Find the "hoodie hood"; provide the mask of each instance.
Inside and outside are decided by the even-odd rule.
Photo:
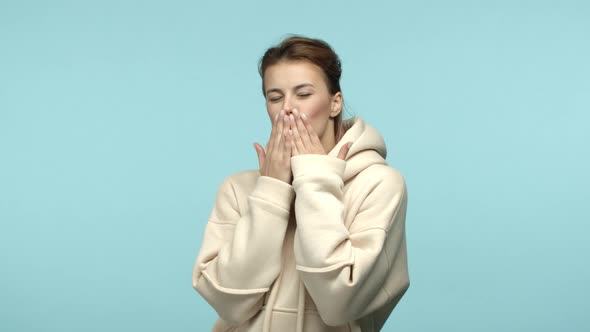
[[[353,143],[345,157],[346,165],[343,177],[343,181],[345,182],[373,164],[386,164],[386,146],[383,138],[376,129],[364,122],[359,116],[353,118],[344,120],[343,125],[345,132],[343,136],[335,146],[327,155],[337,157],[340,150],[343,145],[349,142]]]

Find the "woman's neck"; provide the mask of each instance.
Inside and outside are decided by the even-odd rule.
[[[327,154],[333,149],[344,134],[344,129],[341,122],[341,127],[339,131],[339,137],[336,137],[336,133],[334,125],[335,120],[330,120],[325,130],[324,135],[320,140],[324,149]]]

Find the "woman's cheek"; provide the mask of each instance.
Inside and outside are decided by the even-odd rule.
[[[327,123],[324,114],[326,112],[322,112],[322,108],[318,105],[314,105],[314,107],[307,108],[307,113],[305,110],[304,112],[310,120],[313,128],[317,135],[321,137]]]
[[[318,109],[314,107],[301,107],[303,108],[299,110],[300,112],[305,114],[310,120],[313,123],[311,124],[318,122],[320,115],[321,115]]]
[[[272,124],[273,122],[274,124],[274,119],[276,115],[280,112],[280,109],[278,109],[272,105],[267,104],[267,111],[269,118]]]
[[[323,135],[324,128],[326,123],[324,123],[324,119],[322,119],[321,114],[320,112],[314,112],[310,118],[309,118],[311,122],[311,126],[312,126],[315,133],[320,137]]]

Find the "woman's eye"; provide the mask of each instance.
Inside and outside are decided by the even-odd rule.
[[[273,98],[269,98],[270,103],[271,102],[275,102],[281,99],[281,97],[271,97]]]
[[[299,97],[307,97],[311,96],[311,93],[301,93],[303,94],[298,94]]]

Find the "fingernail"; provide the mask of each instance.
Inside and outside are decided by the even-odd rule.
[[[307,119],[307,117],[305,113],[301,113],[301,117],[304,119]]]
[[[295,121],[294,117],[291,113],[290,118],[290,119],[293,123]]]
[[[293,111],[292,112],[296,115],[298,115],[298,113],[297,109],[293,109]]]
[[[292,130],[289,130],[288,133],[290,135],[292,135]]]

